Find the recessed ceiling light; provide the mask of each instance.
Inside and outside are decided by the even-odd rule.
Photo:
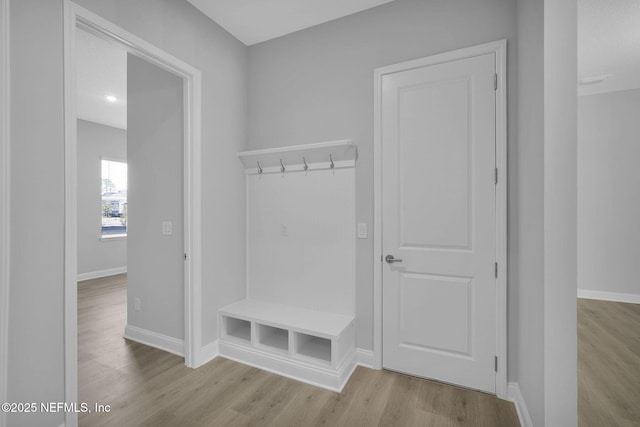
[[[113,103],[117,101],[118,100],[115,96],[111,95],[105,95],[105,99],[109,102]]]
[[[578,83],[581,86],[595,84],[603,82],[612,76],[612,75],[608,74],[610,75],[595,76],[591,77],[585,77],[579,80]]]

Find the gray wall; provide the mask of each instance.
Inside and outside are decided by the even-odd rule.
[[[4,378],[0,382],[0,401],[7,402],[6,385],[8,346],[8,330],[9,296],[8,292],[9,282],[9,256],[10,252],[9,197],[10,193],[9,182],[10,165],[9,158],[9,137],[8,133],[9,125],[9,109],[8,100],[9,92],[8,71],[9,61],[8,40],[9,22],[8,9],[6,8],[7,0],[0,0],[0,141],[0,378]],[[4,425],[6,418],[6,414],[0,412],[0,426]]]
[[[62,97],[63,93],[63,44],[62,3],[48,0],[21,0],[11,2],[11,231],[9,347],[8,364],[8,401],[13,402],[64,402],[63,302],[64,153]],[[8,414],[8,426],[57,426],[63,422],[63,414]]]
[[[545,224],[544,241],[544,318],[545,336],[544,343],[545,419],[539,425],[577,427],[577,313],[576,309],[577,283],[577,86],[577,2],[573,0],[545,0],[544,23],[544,164],[544,220]]]
[[[249,148],[257,149],[351,138],[358,147],[359,157],[356,168],[356,219],[373,226],[373,70],[378,67],[446,51],[506,38],[512,53],[515,45],[515,3],[508,0],[425,1],[413,0],[399,0],[385,5],[254,46],[249,47]],[[356,260],[357,270],[356,298],[357,346],[366,349],[373,348],[373,271],[374,265],[373,238],[358,239]],[[510,93],[515,93],[515,55],[510,54],[508,64]],[[515,117],[515,104],[510,101],[509,114]],[[515,125],[509,124],[509,135],[514,136]]]
[[[517,340],[517,365],[512,367],[534,425],[539,426],[577,426],[576,281],[576,223],[577,173],[576,134],[577,12],[574,0],[549,0],[537,2],[518,0],[518,155],[510,165],[512,172],[510,186],[519,189],[510,202],[512,224],[510,230],[516,234],[510,236],[510,265],[519,269],[510,273],[510,279],[519,285],[510,287],[516,302],[511,308],[512,331],[517,330],[517,336],[510,335],[511,340]]]
[[[82,274],[127,267],[126,239],[119,238],[113,239],[101,239],[101,158],[126,161],[127,131],[120,129],[84,120],[77,120],[78,187],[78,273]]]
[[[62,101],[63,95],[63,2],[47,0],[20,0],[11,2],[12,93],[11,192],[12,200],[11,279],[8,396],[14,402],[55,402],[64,400],[63,305],[64,138]],[[202,161],[203,165],[203,272],[203,345],[216,339],[217,308],[244,296],[245,211],[244,190],[244,173],[234,154],[244,148],[245,137],[247,48],[187,3],[170,0],[111,1],[83,0],[78,3],[201,70],[203,81]],[[9,415],[10,426],[56,426],[63,423],[63,414],[37,414],[21,416]],[[42,206],[48,207],[44,216]]]
[[[185,1],[163,0],[138,0],[134,2],[127,0],[79,0],[77,3],[199,69],[202,73],[202,238],[202,344],[206,345],[217,338],[217,309],[244,297],[245,287],[245,226],[244,169],[235,154],[245,148],[247,105],[247,48]]]
[[[578,97],[578,289],[640,295],[640,243],[640,199],[637,192],[640,187],[640,170],[637,165],[640,154],[640,89]]]
[[[128,139],[127,150],[129,185],[128,196],[128,226],[127,248],[129,253],[127,283],[127,324],[160,334],[179,339],[184,339],[184,294],[183,147],[183,78],[174,75],[144,60],[128,54],[127,63],[127,107]],[[164,235],[162,224],[165,220],[172,222],[172,235]],[[134,298],[140,298],[141,310],[134,310]]]
[[[517,139],[510,142],[509,244],[510,274],[509,303],[510,358],[509,377],[517,379],[535,426],[543,425],[544,413],[544,105],[544,1],[518,0],[518,42],[517,46],[518,74],[517,97],[518,115],[509,117],[511,121],[517,120]]]

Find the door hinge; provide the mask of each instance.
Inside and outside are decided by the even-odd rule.
[[[495,183],[497,186],[498,182],[498,168],[495,168]]]
[[[496,355],[494,359],[494,366],[495,372],[498,372],[498,356]]]
[[[187,255],[188,254],[184,253],[184,258],[185,262],[187,259]]]
[[[495,277],[498,278],[498,264],[499,263],[495,262]]]
[[[497,92],[498,86],[498,75],[496,72],[494,75],[494,90],[496,90]]]

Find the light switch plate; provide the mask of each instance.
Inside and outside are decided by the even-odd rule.
[[[172,222],[170,221],[163,221],[162,224],[162,234],[165,235],[172,235]]]
[[[357,226],[357,237],[362,239],[366,239],[367,237],[367,224],[365,223],[358,223]]]

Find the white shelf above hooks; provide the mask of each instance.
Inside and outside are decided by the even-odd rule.
[[[357,147],[349,140],[335,141],[266,149],[239,152],[238,156],[242,162],[248,174],[269,173],[283,173],[297,171],[315,170],[324,169],[338,168],[353,167],[357,159]]]

